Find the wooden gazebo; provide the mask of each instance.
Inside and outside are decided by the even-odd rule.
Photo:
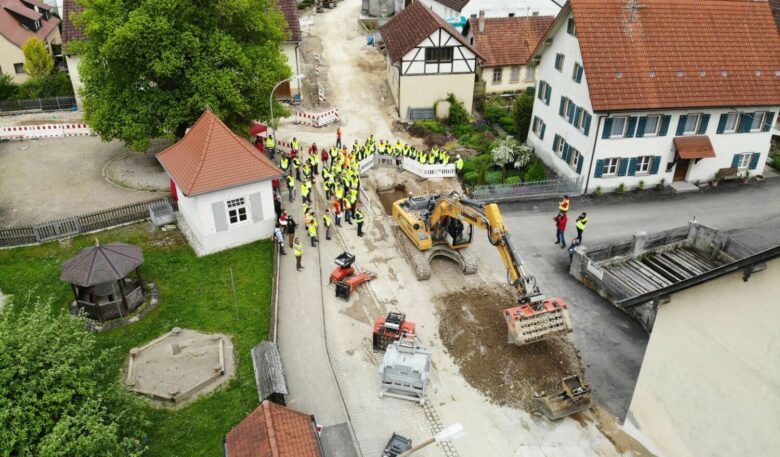
[[[98,242],[95,246],[84,249],[62,264],[60,279],[71,284],[76,300],[77,307],[82,310],[91,318],[101,322],[125,316],[133,311],[144,302],[144,297],[140,267],[143,263],[143,254],[140,247],[118,242],[102,245]],[[126,277],[135,270],[135,278]]]

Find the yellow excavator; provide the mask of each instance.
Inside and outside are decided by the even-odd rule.
[[[392,215],[397,224],[396,237],[404,255],[415,270],[419,279],[428,279],[430,275],[429,261],[436,256],[446,256],[460,263],[466,274],[476,272],[476,263],[471,254],[463,255],[472,240],[474,226],[486,230],[490,244],[496,247],[507,270],[507,282],[519,292],[518,306],[503,310],[509,333],[509,341],[519,346],[572,331],[566,303],[559,298],[547,298],[541,294],[534,278],[526,272],[499,209],[496,204],[485,204],[462,196],[455,192],[446,195],[414,196],[394,202]]]

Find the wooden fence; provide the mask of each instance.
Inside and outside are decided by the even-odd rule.
[[[173,208],[177,210],[177,203],[170,195],[166,196],[82,215],[65,218],[32,225],[12,227],[0,227],[0,247],[12,247],[40,243],[46,241],[64,238],[150,218],[150,207],[170,203]]]

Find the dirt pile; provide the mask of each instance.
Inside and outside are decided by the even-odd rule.
[[[560,391],[560,380],[569,375],[583,373],[582,365],[576,350],[567,337],[558,337],[522,347],[512,345],[507,342],[507,328],[503,320],[502,309],[516,305],[511,291],[504,288],[484,289],[463,289],[437,298],[439,322],[439,330],[443,343],[459,367],[463,376],[471,386],[481,391],[493,402],[497,404],[521,408],[530,412],[536,411],[531,402],[535,393]]]

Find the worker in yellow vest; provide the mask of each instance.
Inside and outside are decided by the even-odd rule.
[[[310,195],[311,190],[311,186],[308,181],[305,180],[301,182],[301,189],[302,203],[309,203],[311,202]]]
[[[275,155],[275,141],[273,136],[269,135],[266,140],[265,145],[266,149],[268,152],[271,159],[273,160]]]
[[[289,202],[293,202],[294,197],[295,183],[295,178],[291,173],[286,176],[287,183]]]
[[[565,213],[569,211],[570,205],[569,195],[564,195],[563,198],[559,204],[559,208],[558,206],[559,211]]]
[[[355,220],[357,224],[357,233],[359,237],[363,236],[362,228],[365,220],[364,216],[361,210],[360,209],[356,209],[354,214]]]
[[[588,220],[587,213],[583,211],[576,220],[575,226],[577,231],[577,238],[579,241],[579,243],[582,243],[582,235],[586,227]]]
[[[298,152],[300,149],[300,143],[295,136],[292,140],[291,144],[291,148],[293,157],[297,157]]]
[[[460,155],[459,154],[456,156],[456,160],[455,163],[457,172],[459,173],[461,172],[464,165],[464,162]]]
[[[302,262],[303,248],[298,237],[297,236],[294,240],[292,247],[293,247],[293,252],[296,259],[296,267],[297,271],[301,271],[304,268],[301,263]]]
[[[323,224],[325,228],[326,232],[326,240],[331,240],[331,227],[333,223],[331,215],[329,209],[326,209],[324,214],[323,215]]]
[[[316,247],[317,237],[317,228],[316,217],[312,217],[309,224],[307,228],[310,239],[311,245],[312,247]]]
[[[290,164],[290,160],[288,156],[285,154],[283,154],[280,161],[280,166],[283,171],[287,172],[287,170]]]

